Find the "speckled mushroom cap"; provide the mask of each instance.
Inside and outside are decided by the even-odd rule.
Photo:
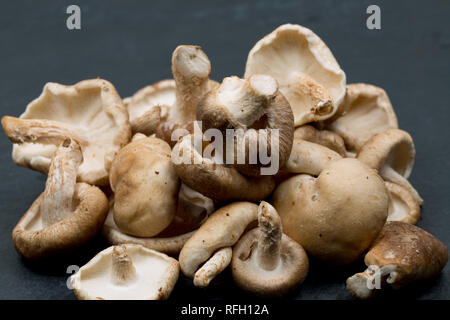
[[[408,132],[398,129],[388,129],[384,131],[376,134],[364,144],[357,155],[357,159],[368,165],[370,167],[379,171],[380,175],[386,180],[404,186],[414,197],[421,206],[423,204],[423,200],[408,180],[413,168],[415,157],[415,148],[412,138]]]
[[[393,221],[386,223],[382,231],[369,250],[364,259],[365,263],[368,267],[374,266],[380,269],[381,281],[395,288],[401,288],[415,281],[424,280],[434,277],[443,269],[448,260],[448,248],[438,239],[424,230],[408,223]],[[347,279],[347,289],[353,295],[362,299],[370,298],[374,295],[376,290],[368,288],[367,281],[370,276],[369,269],[364,272],[356,274]]]
[[[77,168],[82,159],[79,146],[73,140],[67,139],[58,147],[51,164],[45,190],[33,203],[30,208],[15,227],[12,234],[13,242],[17,252],[26,258],[31,259],[43,258],[67,251],[83,244],[95,236],[101,228],[105,219],[108,209],[108,202],[106,196],[99,188],[83,183],[76,183]]]
[[[383,180],[376,172],[356,159],[344,158],[333,162],[323,170],[317,178],[303,174],[292,177],[280,184],[275,191],[271,202],[281,217],[284,233],[302,245],[309,254],[329,264],[338,265],[350,263],[358,259],[376,237],[385,223],[388,212],[389,197]]]
[[[417,201],[413,196],[408,190],[408,189],[400,185],[393,183],[389,182],[385,182],[386,187],[389,193],[390,198],[389,205],[388,216],[387,221],[400,221],[405,223],[416,224],[420,217],[420,213],[421,209]]]
[[[361,83],[347,85],[346,95],[344,101],[335,115],[326,121],[326,128],[339,134],[345,141],[347,149],[352,153],[358,153],[362,146],[375,134],[391,128],[398,128],[398,121],[389,98],[385,91],[381,88],[373,85]]]
[[[293,111],[295,127],[313,121],[324,120],[333,116],[344,98],[346,87],[346,76],[339,66],[330,50],[322,40],[311,30],[299,25],[286,24],[279,27],[256,43],[249,53],[246,65],[245,78],[249,77],[255,74],[266,74],[275,78],[280,86],[280,90],[287,99]]]
[[[300,284],[305,278],[308,271],[309,264],[307,256],[302,246],[284,234],[283,235],[280,219],[276,211],[269,203],[262,201],[258,208],[258,228],[252,229],[242,236],[233,249],[233,254],[231,266],[232,274],[234,280],[238,286],[254,294],[262,296],[280,296],[285,294]]]
[[[251,177],[247,177],[241,174],[234,168],[219,164],[214,159],[206,158],[201,154],[202,150],[197,150],[195,140],[199,138],[195,135],[189,134],[180,139],[174,147],[172,151],[172,160],[174,163],[176,172],[182,181],[188,186],[206,196],[215,200],[239,200],[258,201],[263,199],[270,195],[275,186],[275,182],[271,176]]]
[[[254,75],[246,79],[241,79],[235,76],[225,78],[217,88],[209,92],[200,102],[197,107],[197,120],[201,121],[203,131],[213,128],[221,130],[226,137],[226,130],[233,129],[238,134],[242,134],[230,142],[223,138],[226,148],[234,148],[234,156],[233,163],[226,162],[230,165],[233,164],[236,169],[247,176],[259,176],[264,173],[264,167],[274,166],[273,163],[264,164],[260,157],[261,150],[265,150],[267,154],[273,154],[277,158],[271,157],[271,161],[277,161],[278,168],[283,166],[290,154],[293,138],[294,124],[292,110],[285,98],[278,89],[278,85],[275,79],[266,75]],[[242,153],[241,158],[245,161],[240,161],[238,152]],[[254,159],[253,163],[249,159]]]
[[[176,260],[166,255],[139,245],[131,244],[116,246],[112,246],[102,251],[98,254],[71,277],[71,283],[78,299],[83,300],[158,300],[167,299],[172,291],[177,281],[179,273],[179,264]]]
[[[145,237],[155,236],[167,227],[172,221],[177,209],[178,192],[180,183],[171,160],[171,148],[164,140],[152,137],[147,137],[134,140],[119,151],[112,164],[110,174],[110,181],[111,189],[115,193],[114,212],[114,220],[121,231],[132,236]]]
[[[55,83],[47,83],[44,88],[42,94],[28,105],[25,112],[18,118],[5,116],[1,121],[6,134],[14,144],[12,156],[16,164],[47,173],[54,153],[57,147],[64,139],[69,138],[74,140],[80,145],[83,155],[83,162],[78,169],[78,181],[99,185],[104,185],[108,183],[108,174],[111,163],[115,155],[121,147],[128,143],[131,137],[131,131],[128,119],[128,113],[114,87],[110,82],[102,79],[95,79],[82,81],[72,86],[67,86]]]

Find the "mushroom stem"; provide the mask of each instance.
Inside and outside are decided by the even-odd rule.
[[[386,180],[400,185],[406,188],[411,194],[417,202],[421,205],[425,202],[424,201],[423,199],[415,189],[409,182],[408,180],[401,175],[391,167],[387,165],[384,165],[380,170],[380,175]]]
[[[133,279],[136,275],[136,270],[134,266],[132,261],[128,255],[125,245],[120,245],[113,248],[112,257],[112,281],[117,284],[123,284]]]
[[[346,287],[349,292],[354,296],[360,299],[366,299],[370,298],[374,296],[376,291],[381,289],[385,283],[393,284],[398,274],[396,271],[396,267],[392,265],[388,265],[381,267],[374,265],[368,267],[364,272],[358,273],[347,279],[346,283]]]
[[[184,125],[187,119],[194,121],[195,119],[197,105],[200,100],[209,90],[209,78],[211,67],[209,59],[199,46],[181,45],[176,48],[172,57],[172,71],[174,79],[176,83],[176,105],[170,109],[169,121],[173,124],[177,123]],[[182,123],[176,119],[183,119]]]
[[[38,140],[48,140],[48,142],[58,144],[66,138],[71,138],[81,145],[85,145],[87,144],[86,140],[81,137],[67,126],[71,126],[70,125],[51,120],[39,119],[24,119],[7,116],[2,117],[2,125],[8,137],[13,143],[34,142]]]
[[[269,203],[262,201],[258,208],[258,220],[259,236],[257,248],[257,256],[259,264],[262,268],[268,271],[273,270],[276,268],[280,260],[280,248],[282,233],[282,227],[280,218],[275,209]]]
[[[68,138],[63,141],[56,151],[51,163],[42,200],[40,204],[40,208],[43,224],[49,226],[66,218],[73,212],[73,199],[75,188],[78,168],[83,159],[80,147],[75,141]]]
[[[219,274],[230,264],[232,256],[232,247],[226,247],[217,251],[195,274],[194,279],[194,285],[198,287],[207,287],[212,280]]]

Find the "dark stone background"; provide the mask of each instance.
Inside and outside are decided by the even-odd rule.
[[[411,181],[425,199],[420,225],[449,245],[450,208],[449,155],[448,140],[449,136],[450,32],[450,2],[446,0],[422,1],[312,1],[303,0],[285,1],[124,1],[111,0],[105,1],[15,1],[0,3],[0,115],[20,115],[30,101],[39,95],[45,83],[51,81],[70,85],[86,78],[101,77],[111,81],[124,98],[144,86],[170,76],[170,60],[172,51],[178,44],[194,44],[202,46],[212,62],[212,78],[219,80],[226,76],[243,74],[247,54],[255,42],[281,24],[297,23],[311,28],[327,43],[347,75],[348,83],[365,82],[383,87],[388,93],[395,108],[401,128],[412,134],[417,151],[416,162]],[[47,262],[42,265],[29,265],[16,254],[11,239],[12,229],[44,187],[45,176],[15,165],[10,157],[11,145],[2,130],[0,139],[0,299],[75,299],[74,293],[66,288],[66,266],[84,264],[106,245],[98,239],[59,262]],[[310,273],[305,283],[288,298],[305,299],[351,299],[344,286],[345,278],[364,267],[361,261],[345,268],[326,268],[313,260]],[[197,289],[185,278],[181,277],[171,298],[179,300],[187,298],[197,299],[244,298],[248,296],[236,289],[225,274],[223,283],[206,290]],[[389,292],[382,298],[450,299],[450,268],[448,264],[440,277],[433,281],[395,293]],[[80,5],[82,12],[82,31],[66,30],[66,7],[74,3]],[[366,8],[370,3],[381,6],[382,30],[372,31],[366,28]]]

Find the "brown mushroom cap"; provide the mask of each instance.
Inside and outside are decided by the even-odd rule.
[[[391,128],[398,128],[397,118],[388,96],[383,89],[369,84],[358,83],[347,85],[346,95],[344,101],[335,115],[326,121],[326,128],[339,134],[345,141],[346,145],[350,152],[357,153],[366,142],[375,134]]]
[[[110,172],[110,181],[111,187],[115,194],[114,211],[114,220],[121,231],[133,236],[144,237],[155,236],[167,227],[172,221],[177,209],[177,199],[179,188],[179,180],[170,158],[171,150],[169,145],[164,141],[157,138],[149,137],[134,140],[119,151],[113,162]]]
[[[117,151],[130,140],[131,131],[128,119],[128,113],[114,87],[110,82],[100,79],[82,81],[72,86],[67,86],[54,83],[47,83],[44,88],[42,94],[28,105],[25,112],[18,118],[4,116],[1,120],[5,132],[13,143],[13,159],[16,164],[46,173],[48,172],[51,160],[58,145],[66,138],[71,138],[79,144],[83,153],[83,162],[78,169],[78,181],[99,185],[104,185],[108,183],[108,174],[111,163]]]
[[[438,239],[424,230],[411,224],[395,221],[391,221],[386,223],[382,231],[372,245],[364,260],[367,266],[376,266],[381,269],[382,281],[390,285],[394,288],[400,288],[409,284],[415,281],[425,280],[436,276],[444,267],[448,260],[448,248]],[[367,287],[368,270],[357,274],[347,279],[347,289],[353,295],[359,298],[369,298],[373,296],[376,290]]]
[[[131,244],[115,246],[107,248],[99,253],[70,278],[75,293],[78,299],[83,300],[158,300],[167,299],[172,291],[177,281],[179,273],[179,265],[176,260],[166,255],[144,247],[139,245]]]
[[[415,154],[415,147],[411,136],[405,131],[398,129],[388,129],[375,135],[364,144],[357,155],[357,159],[368,165],[370,167],[379,171],[380,175],[386,180],[404,186],[414,197],[418,201],[419,205],[423,205],[423,200],[415,189],[407,180],[411,173],[414,164]]]
[[[331,131],[325,130],[319,130],[314,127],[310,125],[302,125],[304,126],[297,127],[294,132],[294,139],[300,139],[317,144],[321,145],[330,149],[334,151],[345,158],[347,153],[344,140],[340,135]]]
[[[235,76],[225,78],[219,87],[209,92],[197,106],[197,120],[202,121],[202,129],[205,131],[212,128],[220,129],[225,135],[226,129],[242,130],[242,146],[238,145],[239,141],[233,140],[234,156],[234,167],[242,173],[251,176],[261,176],[261,167],[267,167],[274,164],[263,164],[258,155],[258,150],[267,150],[267,154],[277,151],[278,159],[278,167],[283,166],[289,156],[292,145],[294,126],[292,111],[287,101],[279,91],[277,81],[268,75],[254,75],[247,79],[241,79]],[[278,139],[274,141],[277,145],[272,145],[272,137],[274,129],[278,130]],[[241,149],[245,154],[241,163],[238,154]],[[253,157],[255,163],[249,162]]]
[[[15,248],[24,258],[36,259],[56,254],[61,251],[66,251],[83,244],[95,236],[101,228],[105,219],[108,209],[108,202],[106,196],[99,188],[82,183],[76,183],[77,169],[82,159],[80,148],[73,140],[67,139],[59,146],[51,163],[45,190],[33,203],[14,229],[12,235]]]
[[[280,90],[288,101],[293,111],[295,127],[313,121],[325,120],[334,114],[344,98],[345,92],[346,76],[339,66],[330,50],[322,40],[311,30],[299,25],[286,24],[279,27],[256,43],[249,53],[246,65],[245,76],[247,78],[255,74],[265,74],[274,77],[280,85]]]
[[[231,267],[233,278],[237,285],[242,288],[255,294],[263,296],[280,296],[285,294],[300,284],[305,278],[307,274],[309,265],[306,253],[300,245],[282,232],[281,221],[275,209],[269,203],[262,201],[258,209],[258,222],[259,226],[243,235],[239,241],[234,247]]]
[[[234,168],[218,164],[212,159],[203,157],[195,148],[195,136],[190,134],[183,137],[175,146],[172,151],[172,161],[174,161],[175,169],[181,180],[188,186],[206,196],[215,200],[239,200],[258,201],[267,197],[273,190],[275,186],[274,180],[271,176],[251,177],[246,177],[241,174]]]
[[[366,250],[381,230],[387,218],[389,198],[384,182],[377,173],[356,159],[344,158],[333,162],[321,172],[317,178],[306,175],[297,175],[285,181],[278,186],[273,195],[272,202],[281,217],[284,232],[303,246],[308,253],[330,264],[339,265],[353,262]]]
[[[404,187],[400,185],[389,182],[385,182],[388,191],[390,196],[390,200],[387,221],[400,221],[405,223],[416,224],[420,217],[420,207],[417,201],[409,191]]]

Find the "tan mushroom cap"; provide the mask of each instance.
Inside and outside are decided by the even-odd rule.
[[[258,208],[258,227],[244,234],[239,241],[234,247],[231,267],[233,278],[237,285],[245,290],[261,296],[280,296],[285,294],[300,284],[306,277],[309,266],[308,258],[302,246],[284,234],[283,233],[280,218],[275,210],[269,203],[262,201]]]
[[[347,90],[345,98],[337,113],[331,118],[326,121],[326,128],[339,134],[345,141],[346,145],[350,152],[357,153],[361,148],[373,135],[391,128],[398,128],[398,123],[397,118],[389,98],[385,91],[381,88],[373,85],[361,83],[347,85]]]
[[[134,139],[134,140],[119,151],[113,162],[110,173],[110,182],[112,190],[115,194],[114,211],[114,220],[121,231],[133,236],[144,237],[155,236],[167,227],[172,221],[176,212],[179,187],[180,183],[171,160],[171,150],[169,145],[163,140],[153,137]]]
[[[229,254],[222,252],[221,254],[225,255],[225,259],[221,259],[213,256],[221,249],[231,247],[236,243],[249,225],[257,219],[257,210],[258,206],[249,202],[234,202],[219,209],[209,217],[186,243],[180,252],[179,259],[181,269],[184,275],[192,279],[196,278],[196,273],[200,270],[205,263],[213,257],[213,260],[219,260],[223,262],[220,266],[215,268],[218,272],[222,271],[228,264],[230,259],[226,258]],[[216,274],[209,275],[209,282]]]
[[[384,182],[376,172],[356,159],[344,158],[333,162],[321,172],[317,178],[307,175],[297,175],[285,181],[278,186],[273,195],[272,203],[281,217],[284,233],[302,245],[309,254],[332,265],[341,265],[353,262],[366,250],[385,224],[388,212],[389,198]]]
[[[409,191],[404,187],[400,185],[389,182],[385,182],[385,184],[390,196],[388,215],[387,221],[398,221],[406,223],[415,224],[417,223],[420,217],[420,207],[417,201]]]
[[[320,130],[310,125],[303,125],[296,128],[294,132],[294,138],[300,139],[321,145],[330,149],[334,151],[343,157],[346,157],[347,151],[345,145],[344,139],[338,134],[334,132],[327,130]]]
[[[226,130],[231,129],[242,131],[241,142],[233,140],[234,156],[234,163],[227,163],[233,166],[242,173],[251,176],[258,176],[262,174],[261,168],[273,166],[273,163],[266,164],[260,159],[258,151],[266,150],[269,155],[272,151],[278,158],[278,167],[282,167],[289,156],[292,145],[294,126],[292,111],[287,101],[278,89],[278,85],[275,79],[266,75],[254,75],[246,79],[241,79],[235,76],[225,78],[219,87],[209,92],[197,106],[197,119],[202,121],[202,129],[205,131],[212,128],[220,129],[225,135]],[[231,148],[225,138],[224,140],[227,148]],[[243,153],[240,159],[239,152]]]
[[[176,84],[174,80],[163,80],[154,84],[146,86],[138,91],[131,97],[129,99],[127,106],[131,126],[134,133],[139,132],[148,135],[156,133],[160,124],[168,118],[169,108],[175,104],[176,100]]]
[[[247,177],[239,173],[235,168],[226,166],[219,164],[212,159],[203,157],[195,146],[198,136],[190,134],[181,138],[172,150],[172,160],[174,163],[176,172],[182,181],[189,187],[214,200],[239,200],[258,201],[267,197],[273,190],[275,186],[274,180],[271,176],[251,177]],[[200,139],[200,149],[202,144]]]
[[[387,284],[396,289],[403,287],[413,282],[417,281],[426,280],[436,276],[445,266],[448,260],[448,248],[438,239],[424,230],[411,224],[395,221],[391,221],[386,223],[382,231],[376,240],[372,245],[364,260],[367,267],[374,266],[378,268],[381,276],[382,285]],[[369,269],[364,272],[356,274],[347,279],[347,290],[353,295],[361,299],[366,299],[372,297],[377,290],[371,289],[367,285],[373,278]]]
[[[51,164],[45,190],[33,203],[30,208],[21,219],[14,229],[12,235],[14,245],[19,254],[29,259],[37,259],[53,255],[80,246],[95,236],[101,228],[108,211],[108,201],[104,194],[99,188],[83,183],[76,183],[77,168],[82,160],[80,147],[73,140],[67,139],[58,147]]]
[[[179,274],[179,264],[176,260],[166,255],[144,247],[139,245],[131,244],[112,246],[104,250],[99,253],[76,273],[71,278],[71,283],[78,299],[83,300],[160,300],[167,299],[172,291],[177,281]]]
[[[16,164],[47,173],[54,153],[58,145],[66,138],[71,138],[79,144],[83,153],[83,162],[78,169],[78,181],[99,185],[107,185],[109,168],[115,155],[122,146],[129,142],[131,133],[127,112],[115,88],[110,82],[100,79],[82,81],[72,86],[67,86],[54,83],[47,83],[44,88],[42,94],[28,105],[25,112],[18,118],[5,116],[2,120],[3,127],[7,135],[14,144],[12,157]]]
[[[256,74],[266,74],[275,78],[280,86],[280,90],[289,102],[293,111],[295,127],[313,121],[323,120],[332,117],[343,100],[345,94],[346,76],[339,66],[331,52],[324,42],[311,30],[299,25],[286,24],[279,27],[256,43],[249,53],[245,73],[246,78]]]
[[[131,236],[124,233],[117,227],[113,217],[113,211],[114,201],[113,198],[110,202],[110,210],[107,216],[101,232],[103,237],[108,243],[113,245],[128,244],[134,244],[141,245],[150,249],[170,255],[174,256],[178,255],[186,241],[194,234],[195,230],[189,232],[168,236],[163,236],[157,235],[154,237],[147,237],[147,238]],[[168,228],[172,227],[170,224]]]
[[[405,131],[398,129],[388,129],[375,135],[364,144],[357,156],[357,159],[363,162],[372,168],[376,169],[385,180],[401,185],[407,189],[414,197],[418,201],[419,205],[423,205],[423,200],[408,180],[414,164],[415,154],[415,148],[411,135]]]
[[[302,173],[316,176],[320,174],[322,170],[332,162],[343,158],[341,155],[329,148],[317,143],[307,141],[302,139],[298,136],[294,136],[292,151],[287,161],[282,169],[287,172],[296,173]]]

